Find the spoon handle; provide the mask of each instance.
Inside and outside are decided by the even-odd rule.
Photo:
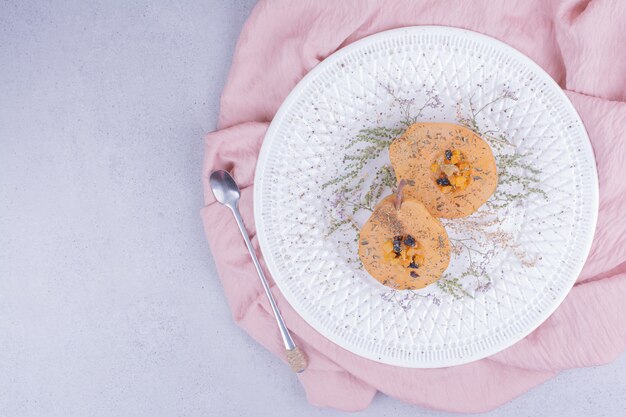
[[[233,207],[230,207],[232,211],[247,248],[251,257],[273,312],[286,350],[291,351],[297,348],[284,322],[281,314],[275,302],[268,283],[252,245],[237,206]]]

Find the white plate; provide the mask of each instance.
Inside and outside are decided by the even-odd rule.
[[[441,367],[465,363],[494,354],[526,336],[554,311],[574,284],[590,249],[597,217],[598,189],[593,152],[580,118],[558,85],[535,62],[508,46],[484,35],[453,28],[425,26],[397,29],[367,37],[333,54],[304,77],[284,102],[268,129],[258,162],[254,192],[255,223],[262,251],[270,274],[294,309],[322,335],[352,352],[377,361],[405,367]],[[366,201],[369,188],[383,188],[388,155],[386,142],[413,120],[454,122],[471,126],[491,144],[498,165],[499,183],[496,193],[478,212],[467,218],[444,221],[454,250],[449,268],[438,283],[417,291],[397,291],[381,285],[364,271],[357,257],[357,230],[370,213],[358,205],[371,206],[377,201]],[[332,182],[345,173],[352,173],[355,181]],[[341,187],[354,188],[347,196]]]

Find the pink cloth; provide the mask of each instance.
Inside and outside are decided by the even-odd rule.
[[[504,41],[531,57],[564,88],[584,121],[596,153],[600,185],[600,212],[593,248],[579,280],[560,308],[541,326],[521,342],[492,357],[462,366],[428,370],[398,368],[370,361],[346,351],[318,334],[291,308],[274,285],[272,290],[292,332],[310,357],[310,368],[299,376],[311,404],[349,410],[366,408],[377,390],[404,401],[436,409],[461,412],[478,412],[492,409],[566,369],[608,363],[626,348],[626,182],[623,178],[626,143],[626,1],[619,0],[419,1],[345,1],[262,0],[252,12],[239,39],[229,79],[222,98],[218,130],[207,136],[203,175],[206,205],[201,213],[215,261],[236,322],[261,344],[278,355],[283,355],[280,337],[243,242],[228,211],[214,202],[206,180],[213,169],[229,169],[242,187],[241,212],[252,237],[256,236],[251,202],[256,160],[267,126],[287,94],[304,75],[327,56],[351,42],[380,31],[404,26],[429,24],[455,26],[480,32]]]

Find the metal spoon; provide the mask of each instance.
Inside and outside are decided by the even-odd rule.
[[[231,210],[244,240],[270,304],[271,308],[273,312],[286,350],[287,360],[293,371],[299,373],[306,369],[307,363],[307,359],[304,353],[295,344],[285,324],[281,314],[275,302],[266,278],[253,248],[238,208],[238,203],[240,196],[240,191],[238,186],[232,176],[227,171],[221,170],[211,172],[210,179],[210,185],[213,193],[217,201]]]

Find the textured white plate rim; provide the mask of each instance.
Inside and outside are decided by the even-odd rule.
[[[257,163],[253,193],[253,208],[258,242],[268,270],[287,301],[305,321],[326,338],[344,348],[362,357],[390,365],[411,368],[437,368],[460,365],[479,360],[497,353],[507,348],[521,340],[531,333],[552,315],[565,298],[575,283],[582,269],[590,251],[596,227],[599,202],[598,180],[594,152],[581,119],[568,97],[553,79],[537,64],[527,56],[514,48],[492,37],[468,30],[444,26],[409,26],[381,32],[363,38],[337,51],[328,57],[311,70],[300,80],[281,105],[266,132]],[[422,33],[460,35],[480,41],[489,43],[495,48],[502,49],[527,65],[549,86],[555,89],[561,97],[582,130],[584,151],[592,157],[590,162],[594,169],[590,173],[593,184],[590,204],[592,208],[592,217],[587,224],[586,239],[581,252],[585,255],[578,261],[571,278],[571,283],[559,293],[552,305],[544,310],[523,332],[519,332],[515,337],[508,338],[474,354],[440,361],[432,360],[427,363],[408,363],[401,359],[377,357],[369,351],[340,340],[304,309],[297,309],[298,301],[277,278],[279,270],[272,256],[265,256],[264,248],[269,248],[269,240],[265,233],[265,222],[261,214],[262,201],[261,192],[264,179],[262,173],[266,166],[270,147],[275,137],[274,134],[293,103],[298,99],[300,93],[317,74],[354,50],[387,38],[393,38],[401,34]]]

